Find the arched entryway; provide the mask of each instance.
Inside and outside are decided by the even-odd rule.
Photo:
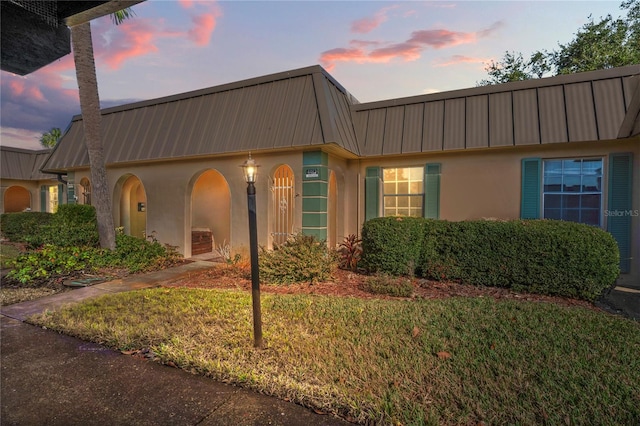
[[[90,205],[91,205],[91,185],[89,180],[85,177],[83,177],[80,181],[80,192],[81,192],[79,201],[83,204]]]
[[[202,172],[194,178],[191,194],[191,243],[192,255],[207,253],[213,251],[218,247],[230,245],[231,241],[231,196],[228,184],[224,176],[217,171],[211,169]]]
[[[293,232],[294,220],[295,191],[294,190],[294,175],[292,169],[287,165],[281,165],[275,171],[272,178],[273,182],[271,188],[272,193],[271,210],[271,235],[273,240],[273,244],[276,245],[286,242],[289,237]]]
[[[8,213],[13,212],[21,212],[26,210],[31,209],[31,195],[29,191],[25,188],[21,186],[16,185],[8,187],[4,194],[4,212]]]
[[[120,178],[116,186],[116,191],[114,191],[114,200],[117,200],[118,204],[119,219],[116,224],[124,228],[124,233],[128,235],[144,238],[146,237],[147,201],[146,193],[143,185],[140,179],[134,175],[129,174]]]

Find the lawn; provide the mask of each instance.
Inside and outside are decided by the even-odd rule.
[[[182,288],[160,288],[106,296],[32,318],[31,322],[128,352],[149,349],[161,362],[286,399],[362,423],[401,424],[557,424],[637,425],[640,421],[640,324],[589,308],[560,306],[553,303],[495,299],[490,297],[455,297],[437,300],[411,299],[368,299],[306,295],[262,294],[263,332],[267,348],[261,351],[252,347],[251,300],[247,291]]]

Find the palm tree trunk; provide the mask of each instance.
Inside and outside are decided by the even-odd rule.
[[[101,117],[96,73],[91,34],[90,22],[71,27],[71,38],[74,57],[84,131],[85,143],[88,153],[91,173],[92,201],[96,209],[99,236],[101,248],[115,249],[115,230],[111,206],[111,198],[107,178],[105,161],[101,137]]]

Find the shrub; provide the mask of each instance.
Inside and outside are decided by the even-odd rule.
[[[380,294],[398,297],[411,297],[414,289],[409,279],[400,277],[394,277],[387,274],[377,274],[366,278],[363,286],[365,291],[375,294]]]
[[[44,241],[48,243],[63,247],[69,247],[73,246],[80,247],[85,246],[98,247],[99,240],[95,208],[91,205],[73,204],[59,205],[55,214],[53,214],[50,224],[43,227],[42,231]]]
[[[308,282],[312,283],[329,279],[337,264],[336,253],[327,248],[325,242],[317,240],[314,236],[306,235],[299,233],[283,244],[275,247],[272,251],[262,249],[259,258],[260,276],[265,282],[273,284],[289,284],[301,282]]]
[[[594,300],[607,288],[613,284],[619,273],[619,254],[616,242],[610,234],[596,227],[576,223],[546,220],[514,221],[478,221],[452,222],[429,220],[420,220],[412,223],[406,220],[398,221],[393,218],[369,220],[363,229],[363,257],[372,270],[386,272],[396,275],[403,274],[402,265],[411,266],[411,262],[415,262],[415,272],[429,279],[456,281],[470,284],[505,287],[532,292]],[[420,242],[418,247],[408,239],[410,235]],[[379,241],[368,241],[374,237],[383,239]],[[382,231],[378,229],[385,226],[390,228]],[[378,250],[372,253],[367,252],[371,248]]]
[[[339,246],[338,251],[340,258],[339,263],[339,267],[343,269],[350,269],[351,271],[355,271],[362,256],[362,240],[354,234],[350,234],[349,236],[345,237],[344,241]]]
[[[49,224],[53,215],[46,212],[21,212],[17,213],[5,213],[0,216],[0,230],[3,236],[9,240],[15,242],[25,242],[29,243],[32,240],[37,239],[37,236],[41,234],[40,228],[45,225]]]
[[[365,268],[372,272],[383,272],[394,275],[413,275],[420,259],[420,255],[423,241],[423,219],[412,217],[387,217],[372,219],[365,223],[362,232],[362,246],[363,250],[362,261]]]
[[[103,256],[99,259],[100,266],[107,267],[120,267],[125,268],[132,273],[140,272],[170,266],[180,260],[180,256],[173,248],[165,246],[156,241],[152,241],[132,236],[121,234],[116,234],[116,249],[113,251],[103,250]]]

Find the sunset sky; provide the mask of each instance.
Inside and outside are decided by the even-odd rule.
[[[170,95],[278,72],[320,64],[358,100],[364,102],[473,87],[486,76],[485,64],[502,57],[505,51],[520,51],[526,56],[536,50],[557,48],[558,43],[567,43],[592,14],[595,19],[608,14],[620,16],[619,1],[444,1],[384,2],[380,1],[181,1],[149,0],[134,7],[135,17],[116,27],[108,17],[92,21],[92,27],[101,102],[105,107]],[[67,56],[25,77],[1,72],[1,102],[0,141],[2,145],[38,149],[40,135],[54,126],[65,130],[73,115],[80,113],[72,55]]]

